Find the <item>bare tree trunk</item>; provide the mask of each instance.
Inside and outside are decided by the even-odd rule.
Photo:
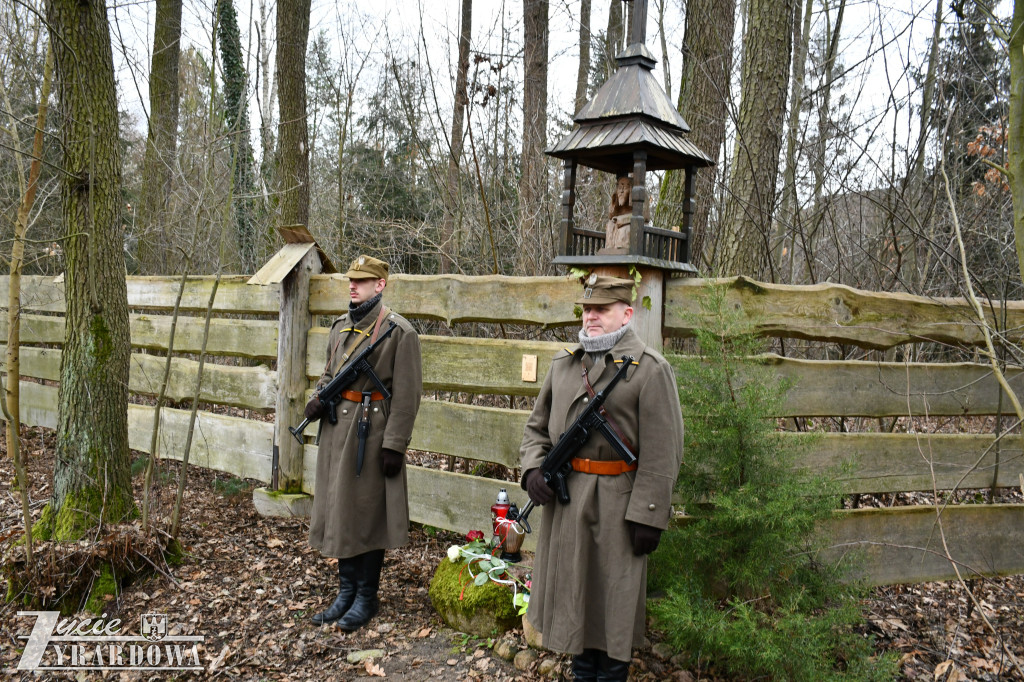
[[[277,81],[274,77],[270,62],[271,41],[269,35],[268,0],[259,0],[258,48],[259,62],[257,69],[258,77],[263,79],[256,89],[259,102],[261,154],[260,177],[263,203],[269,202],[269,187],[274,186],[273,180],[275,176],[273,120],[273,107],[276,100]]]
[[[931,47],[929,54],[928,69],[923,90],[920,117],[920,129],[914,159],[912,178],[912,185],[919,188],[923,185],[925,148],[930,127],[929,123],[934,96],[943,23],[943,0],[936,0]]]
[[[925,152],[930,126],[936,84],[943,23],[943,0],[936,0],[932,39],[927,72],[924,85],[919,120],[920,128],[909,185],[909,208],[913,213],[921,206],[925,196],[924,168]],[[912,234],[907,244],[903,247],[907,254],[906,262],[909,276],[904,276],[902,281],[911,283],[911,293],[921,293],[927,280],[931,250],[925,247],[924,263],[920,264],[918,249],[918,236]],[[933,222],[933,211],[928,211],[928,224]]]
[[[607,80],[617,67],[616,56],[624,47],[623,43],[625,35],[624,23],[621,0],[610,0],[608,20],[605,36],[605,71],[602,83]]]
[[[524,0],[524,74],[522,175],[520,183],[521,247],[517,255],[518,274],[536,274],[548,250],[544,247],[542,214],[546,197],[546,162],[544,151],[546,144],[547,71],[548,59],[548,4],[546,0]]]
[[[775,261],[781,268],[783,264],[783,247],[786,242],[787,231],[791,232],[797,229],[799,218],[799,209],[797,203],[796,178],[796,155],[800,113],[802,104],[806,70],[806,61],[809,43],[814,0],[806,0],[806,6],[802,8],[798,1],[795,6],[794,29],[794,54],[792,68],[792,81],[787,132],[785,166],[783,174],[782,203],[776,222],[776,227],[773,243]],[[794,257],[792,240],[787,255],[791,267],[785,281],[792,283]]]
[[[48,45],[36,121],[31,161],[26,182],[21,161],[21,144],[5,85],[3,91],[5,105],[11,117],[10,131],[17,149],[15,156],[17,162],[19,183],[23,185],[22,197],[17,214],[11,252],[8,300],[8,332],[6,352],[6,371],[9,378],[4,402],[10,415],[6,427],[6,442],[9,455],[18,452],[20,425],[20,340],[21,280],[29,215],[37,192],[43,149],[43,144],[54,59],[52,45]],[[4,82],[0,76],[0,86]]]
[[[794,1],[749,0],[741,80],[741,99],[737,124],[737,139],[732,164],[728,198],[723,211],[720,241],[712,264],[720,275],[741,274],[761,279],[770,268],[769,240],[776,198],[776,189],[785,114],[792,41],[792,20]]]
[[[32,520],[29,496],[29,486],[20,446],[20,439],[16,438],[8,442],[9,447],[8,454],[13,460],[16,478],[22,509],[22,515],[25,537],[27,566],[30,570],[34,570],[32,527]],[[0,401],[3,415],[8,424],[15,424],[19,421],[16,416],[9,411],[5,402]],[[4,390],[4,379],[0,375],[0,391]]]
[[[172,513],[171,527],[169,532],[172,538],[177,538],[179,528],[184,489],[186,485],[191,446],[194,434],[203,377],[212,311],[221,276],[220,266],[212,287],[205,314],[204,328],[197,371],[189,424],[181,465],[174,509]]]
[[[815,180],[813,200],[816,213],[819,213],[822,191],[825,179],[827,144],[832,135],[831,102],[831,90],[834,82],[836,53],[845,10],[846,0],[840,0],[835,26],[831,27],[831,14],[828,0],[824,1],[824,15],[826,23],[826,37],[828,41],[823,67],[824,81],[820,89],[821,99],[818,109],[818,133],[813,155],[812,166]]]
[[[576,90],[574,104],[574,112],[579,112],[587,100],[589,85],[589,80],[591,53],[591,30],[590,25],[592,0],[581,0],[580,19],[580,46]]]
[[[472,20],[472,0],[462,0],[462,10],[460,24],[459,54],[455,92],[455,100],[452,120],[445,197],[445,211],[440,238],[440,268],[442,273],[457,271],[460,251],[460,245],[455,237],[461,195],[459,170],[463,149],[463,125],[468,104],[468,76]]]
[[[137,215],[138,241],[136,255],[138,265],[143,272],[163,271],[161,265],[166,263],[165,250],[168,246],[164,213],[171,192],[177,141],[179,94],[178,74],[179,70],[182,0],[156,0],[154,38],[149,86],[150,112],[140,200]]]
[[[21,144],[17,126],[2,75],[0,81],[5,106],[11,118],[9,131],[14,141],[18,180],[22,190],[22,198],[18,209],[11,252],[8,306],[8,330],[6,360],[7,386],[0,377],[0,391],[5,397],[0,403],[6,423],[6,436],[7,454],[13,461],[21,505],[25,537],[27,566],[32,570],[34,559],[29,489],[20,439],[20,339],[21,285],[28,220],[37,190],[43,149],[43,141],[54,60],[52,46],[48,44],[37,113],[31,163],[26,180],[21,159]]]
[[[276,75],[279,91],[279,126],[277,179],[280,190],[280,219],[282,225],[300,224],[307,225],[309,216],[309,158],[306,95],[306,54],[310,17],[310,0],[279,0],[277,12],[277,44]]]
[[[736,0],[688,0],[686,10],[686,30],[682,49],[683,59],[678,109],[692,129],[688,139],[716,161],[725,139],[733,50],[732,39],[735,22]],[[692,233],[691,262],[699,263],[703,252],[714,194],[715,169],[709,168],[697,173],[694,185],[695,210],[691,218]],[[662,227],[680,226],[683,222],[684,174],[681,170],[667,173],[661,187],[655,223]]]
[[[142,527],[145,532],[149,530],[150,495],[153,474],[158,456],[158,447],[161,422],[161,413],[166,400],[166,393],[172,366],[176,333],[181,301],[186,287],[199,231],[194,229],[191,247],[183,265],[178,291],[172,311],[166,359],[159,390],[156,399],[148,460],[144,476],[142,515]]]
[[[831,110],[831,90],[835,75],[835,61],[846,1],[841,0],[834,28],[829,0],[823,0],[823,14],[825,21],[824,35],[827,42],[822,65],[823,78],[818,90],[821,96],[817,109],[818,127],[816,139],[812,147],[810,162],[814,183],[811,199],[812,210],[809,229],[801,236],[804,252],[804,260],[807,265],[809,281],[814,282],[817,278],[813,267],[815,246],[821,226],[827,224],[828,202],[824,201],[822,195],[826,173],[826,160],[828,140],[833,136]],[[837,263],[842,263],[843,259],[837,257]],[[887,215],[892,216],[891,207]],[[841,279],[841,271],[837,276]]]
[[[670,99],[672,95],[672,90],[671,73],[665,26],[665,0],[655,0],[657,12],[657,27],[662,56],[663,82],[664,88]]]
[[[63,150],[61,193],[64,222],[66,322],[58,403],[58,420],[53,499],[39,522],[45,534],[60,540],[77,539],[89,528],[108,522],[118,522],[136,513],[131,487],[127,421],[130,344],[121,215],[121,167],[116,90],[107,9],[103,0],[52,0],[46,4],[54,54]]]
[[[1010,85],[1008,139],[1009,154],[1008,171],[1013,203],[1013,224],[1016,250],[1021,278],[1024,282],[1024,0],[1015,0],[1010,29],[1009,49],[1010,63]]]

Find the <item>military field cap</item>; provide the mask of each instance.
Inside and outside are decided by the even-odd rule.
[[[628,305],[632,305],[632,291],[634,284],[633,280],[592,274],[584,281],[584,289],[581,297],[574,302],[578,305],[606,305],[620,300]]]
[[[367,255],[360,255],[354,260],[345,276],[350,279],[383,279],[388,280],[389,264],[386,262]]]

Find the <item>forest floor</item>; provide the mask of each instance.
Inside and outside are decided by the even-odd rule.
[[[496,655],[496,649],[526,650],[521,629],[507,633],[503,647],[496,641],[466,635],[446,628],[431,606],[426,592],[434,570],[450,545],[464,542],[458,535],[414,525],[408,547],[387,552],[381,590],[382,610],[369,626],[352,634],[309,624],[309,617],[329,604],[336,592],[336,568],[307,545],[305,519],[261,518],[251,503],[253,482],[190,466],[182,513],[183,561],[129,585],[105,608],[109,618],[120,618],[127,632],[137,632],[142,614],[166,614],[170,634],[203,636],[199,650],[205,671],[178,677],[262,680],[385,678],[399,680],[472,680],[500,682],[567,677],[569,658],[542,651],[522,669]],[[1015,577],[975,581],[969,585],[981,608],[974,608],[964,588],[956,582],[875,588],[866,602],[864,633],[875,637],[878,650],[896,651],[901,657],[901,677],[910,680],[1024,680],[1005,652],[1024,659],[1024,578]],[[647,632],[651,645],[634,652],[631,681],[720,679],[711,672],[682,667],[669,656],[656,628]],[[45,429],[24,429],[24,450],[28,456],[32,511],[36,518],[52,492],[53,432]],[[34,619],[17,615],[17,602],[0,606],[0,669],[13,674]],[[18,537],[22,525],[20,499],[12,485],[13,465],[0,450],[0,533],[5,549]],[[164,524],[170,516],[180,465],[163,461],[155,477],[155,519]],[[107,672],[106,679],[166,679],[152,673]],[[142,467],[135,464],[135,499],[141,499]],[[65,673],[30,673],[31,679],[59,677]],[[378,649],[371,658],[352,663],[357,654]],[[100,674],[79,672],[77,679],[97,679]]]

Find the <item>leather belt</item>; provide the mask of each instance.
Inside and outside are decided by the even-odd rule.
[[[581,458],[572,458],[571,463],[573,470],[583,473],[602,475],[618,475],[630,471],[634,471],[639,467],[635,461],[632,466],[621,460],[596,460]]]
[[[362,403],[363,396],[361,392],[350,390],[345,390],[340,393],[342,399],[358,403]],[[384,395],[379,392],[375,391],[371,393],[371,401],[380,401],[384,399]]]

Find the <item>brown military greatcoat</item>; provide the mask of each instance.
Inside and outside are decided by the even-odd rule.
[[[619,367],[616,363],[622,355],[633,356],[637,361],[608,397],[604,407],[634,447],[639,469],[615,476],[572,472],[567,479],[571,502],[564,505],[555,500],[543,506],[543,524],[539,536],[527,619],[542,634],[545,648],[578,655],[584,648],[605,650],[613,659],[629,661],[632,648],[643,645],[647,556],[633,556],[628,520],[664,529],[670,520],[672,491],[681,462],[683,446],[683,426],[674,372],[666,360],[629,329],[613,349],[594,361],[580,348],[560,352],[554,359],[527,425],[521,447],[521,464],[524,472],[540,466],[545,454],[585,407],[588,399],[581,374],[581,361],[586,363],[595,392],[607,385]],[[594,432],[576,456],[596,460],[619,459],[603,436]]]
[[[360,403],[346,400],[338,403],[338,423],[332,426],[325,415],[321,420],[314,495],[309,534],[310,545],[329,557],[348,558],[373,550],[399,547],[407,543],[409,520],[406,467],[395,477],[385,478],[381,471],[381,451],[385,448],[404,453],[409,443],[422,392],[421,363],[419,339],[411,323],[392,311],[383,320],[380,329],[382,334],[393,321],[398,327],[375,350],[369,360],[392,395],[391,399],[371,403],[370,428],[365,448],[365,458],[360,477],[356,476]],[[361,343],[350,353],[352,358],[370,343],[370,334],[383,304],[379,302],[354,329],[348,314],[335,320],[330,333],[327,352],[329,365],[318,382],[319,387],[325,385],[344,364],[343,355],[356,336],[362,334]],[[370,378],[361,377],[348,389],[360,392],[377,390]]]

